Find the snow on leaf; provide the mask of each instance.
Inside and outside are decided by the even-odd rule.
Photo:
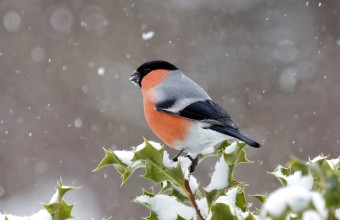
[[[169,157],[169,153],[165,151],[164,150],[163,160],[163,164],[165,168],[175,168],[178,164],[178,162],[176,162],[170,159]]]
[[[228,205],[233,216],[237,216],[240,219],[244,219],[250,213],[246,212],[247,204],[245,201],[245,199],[243,191],[240,191],[240,188],[236,187],[229,190],[228,191],[226,196],[220,196],[215,202],[215,204],[220,203],[222,203]]]
[[[175,197],[166,195],[155,195],[154,197],[144,196],[140,196],[135,199],[135,202],[140,203],[148,207],[157,215],[157,219],[166,220],[177,220],[179,215],[182,219],[190,220],[195,218],[196,214],[195,210],[191,207],[189,207],[179,202]]]
[[[202,197],[204,198],[198,199],[196,200],[196,204],[197,204],[199,209],[201,213],[204,218],[207,218],[209,213],[209,208],[208,203],[206,197]]]
[[[287,176],[289,176],[291,171],[290,167],[287,168],[280,165],[273,171],[275,172],[271,172],[271,174],[278,178],[282,185],[285,186],[287,185]]]
[[[240,163],[246,163],[250,162],[246,157],[245,151],[243,149],[246,145],[242,142],[235,142],[231,144],[224,149],[224,158],[227,164],[236,166],[237,165]]]
[[[130,151],[123,150],[121,151],[118,150],[114,151],[114,153],[118,158],[121,161],[125,164],[128,165],[128,166],[132,164],[132,161],[131,161],[134,155],[134,152]]]
[[[288,210],[292,210],[293,213],[299,213],[307,209],[311,203],[312,203],[316,210],[320,215],[324,216],[325,212],[325,203],[322,197],[316,192],[311,192],[304,187],[298,185],[294,185],[296,186],[285,187],[278,189],[270,194],[269,194],[267,199],[263,207],[262,214],[265,215],[268,213],[274,217],[279,217],[284,215]]]
[[[213,173],[210,184],[204,189],[208,192],[210,192],[215,189],[220,190],[227,188],[229,184],[229,167],[228,165],[223,158],[219,158],[221,159],[216,163],[214,172]]]
[[[21,216],[21,217],[10,214],[8,214],[2,215],[0,212],[0,220],[52,220],[52,216],[45,210],[41,210],[37,212],[30,216]]]

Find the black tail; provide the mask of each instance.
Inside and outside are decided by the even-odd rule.
[[[209,128],[211,129],[221,133],[231,136],[243,141],[249,145],[250,146],[256,148],[260,148],[261,146],[260,144],[253,140],[247,137],[241,133],[237,130],[225,128],[226,127],[217,126],[213,126]]]

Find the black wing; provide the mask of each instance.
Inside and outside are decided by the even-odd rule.
[[[168,109],[175,103],[175,100],[168,100],[159,104],[155,106],[157,110],[176,115],[194,120],[201,121],[209,123],[213,125],[224,126],[238,131],[238,127],[235,122],[233,122],[229,114],[217,104],[211,100],[198,101],[191,104],[186,107],[182,110],[178,112],[172,112]]]

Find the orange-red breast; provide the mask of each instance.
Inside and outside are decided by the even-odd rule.
[[[147,62],[138,67],[135,72],[131,75],[130,80],[140,87],[143,95],[144,109],[145,116],[148,123],[153,132],[167,145],[178,150],[185,150],[186,152],[195,154],[203,152],[205,149],[210,148],[227,139],[236,138],[243,141],[252,147],[259,148],[260,144],[240,133],[238,126],[234,123],[229,114],[213,101],[203,89],[188,77],[174,65],[165,61],[157,60],[155,61]]]

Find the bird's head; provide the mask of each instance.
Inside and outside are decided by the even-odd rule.
[[[141,88],[143,78],[150,73],[155,70],[161,70],[161,69],[170,71],[177,70],[178,68],[172,64],[166,61],[158,60],[154,60],[156,61],[150,61],[143,64],[138,67],[133,73],[130,77],[129,80],[135,84],[135,85],[139,85]]]

